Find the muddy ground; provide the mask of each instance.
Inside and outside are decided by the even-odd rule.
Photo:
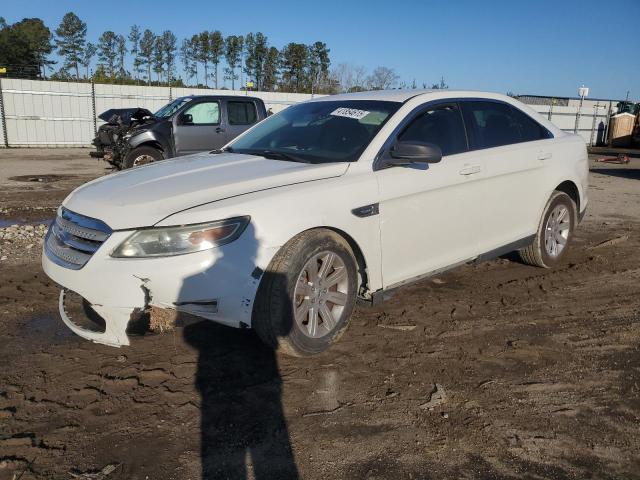
[[[57,289],[40,270],[39,247],[19,256],[21,241],[0,242],[7,258],[0,263],[0,479],[65,478],[150,479],[191,479],[208,478],[265,478],[472,479],[615,479],[640,477],[640,158],[627,165],[592,164],[590,211],[579,230],[567,262],[553,272],[522,265],[511,257],[464,267],[400,291],[379,308],[358,308],[346,336],[328,353],[309,359],[293,359],[271,353],[250,333],[202,323],[167,334],[137,338],[129,348],[118,349],[92,344],[71,334],[56,316]],[[103,173],[105,168],[91,160],[83,150],[0,150],[0,219],[6,224],[38,224],[52,217],[57,206],[72,187]],[[15,181],[9,176],[65,175],[55,181]]]

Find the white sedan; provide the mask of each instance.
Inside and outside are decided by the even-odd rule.
[[[323,352],[345,331],[357,299],[376,304],[388,290],[473,260],[484,260],[518,249],[524,262],[549,268],[561,261],[587,205],[587,151],[581,137],[563,132],[518,101],[499,94],[459,91],[413,91],[366,92],[319,98],[292,106],[262,121],[221,150],[170,160],[103,177],[81,186],[66,198],[44,244],[43,267],[48,276],[63,287],[59,300],[60,315],[74,332],[96,342],[115,346],[129,345],[128,326],[153,311],[200,317],[234,327],[252,327],[265,342],[295,356]],[[68,314],[67,300],[70,290],[81,296],[96,325]]]

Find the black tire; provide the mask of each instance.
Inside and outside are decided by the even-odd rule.
[[[535,237],[532,243],[527,247],[519,251],[519,255],[523,262],[533,266],[545,268],[552,268],[561,262],[565,256],[572,239],[575,228],[577,224],[577,208],[573,199],[564,192],[554,191],[546,205]],[[555,208],[560,205],[564,205],[568,210],[569,214],[569,223],[568,236],[564,247],[557,256],[553,257],[547,251],[545,247],[545,230],[549,217]]]
[[[123,168],[127,169],[133,167],[136,159],[142,156],[148,156],[152,158],[151,162],[159,161],[163,159],[163,153],[159,150],[153,147],[144,145],[139,147],[135,148],[129,152],[124,160]]]
[[[345,239],[331,230],[323,229],[314,229],[299,234],[282,247],[273,259],[263,275],[256,297],[252,314],[252,325],[260,339],[270,346],[292,356],[307,356],[320,353],[328,349],[332,343],[336,342],[346,329],[355,305],[358,282],[358,274],[356,262],[352,251]],[[324,337],[312,338],[303,332],[303,327],[295,321],[294,308],[296,283],[309,261],[323,252],[331,252],[338,256],[343,263],[347,274],[348,287],[345,305],[334,326]]]

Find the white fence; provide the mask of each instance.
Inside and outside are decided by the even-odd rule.
[[[248,95],[243,91],[185,88],[137,86],[44,81],[15,79],[2,79],[1,90],[5,123],[0,130],[0,145],[16,147],[49,146],[89,146],[94,136],[94,129],[102,123],[96,116],[110,108],[141,107],[156,111],[171,100],[181,96],[192,95]],[[248,92],[249,95],[261,98],[274,113],[292,104],[311,98],[308,94],[264,92]]]
[[[28,147],[33,146],[88,146],[94,135],[95,128],[103,123],[95,117],[102,112],[111,108],[140,107],[155,111],[172,99],[182,96],[196,94],[246,95],[243,91],[99,84],[26,80],[18,79],[2,79],[0,101],[3,108],[0,132],[0,146]],[[610,102],[582,108],[578,117],[578,106],[530,105],[537,111],[565,131],[573,132],[576,128],[589,144],[603,143],[608,123]],[[308,94],[262,92],[250,92],[250,95],[262,98],[267,107],[276,112],[292,104],[311,98]]]
[[[610,102],[593,104],[587,107],[571,106],[528,105],[556,125],[559,128],[567,132],[575,132],[581,135],[589,145],[602,144],[606,142],[606,134],[608,126],[611,105]]]

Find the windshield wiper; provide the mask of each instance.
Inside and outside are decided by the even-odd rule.
[[[245,150],[236,153],[242,153],[252,155],[262,156],[269,159],[282,160],[295,162],[302,163],[309,163],[311,162],[300,157],[294,156],[290,154],[279,151],[275,151],[266,149],[265,150],[259,149],[253,150]]]
[[[209,153],[212,154],[231,153],[234,153],[232,147],[226,147],[228,148],[219,149],[215,149],[210,151]]]

